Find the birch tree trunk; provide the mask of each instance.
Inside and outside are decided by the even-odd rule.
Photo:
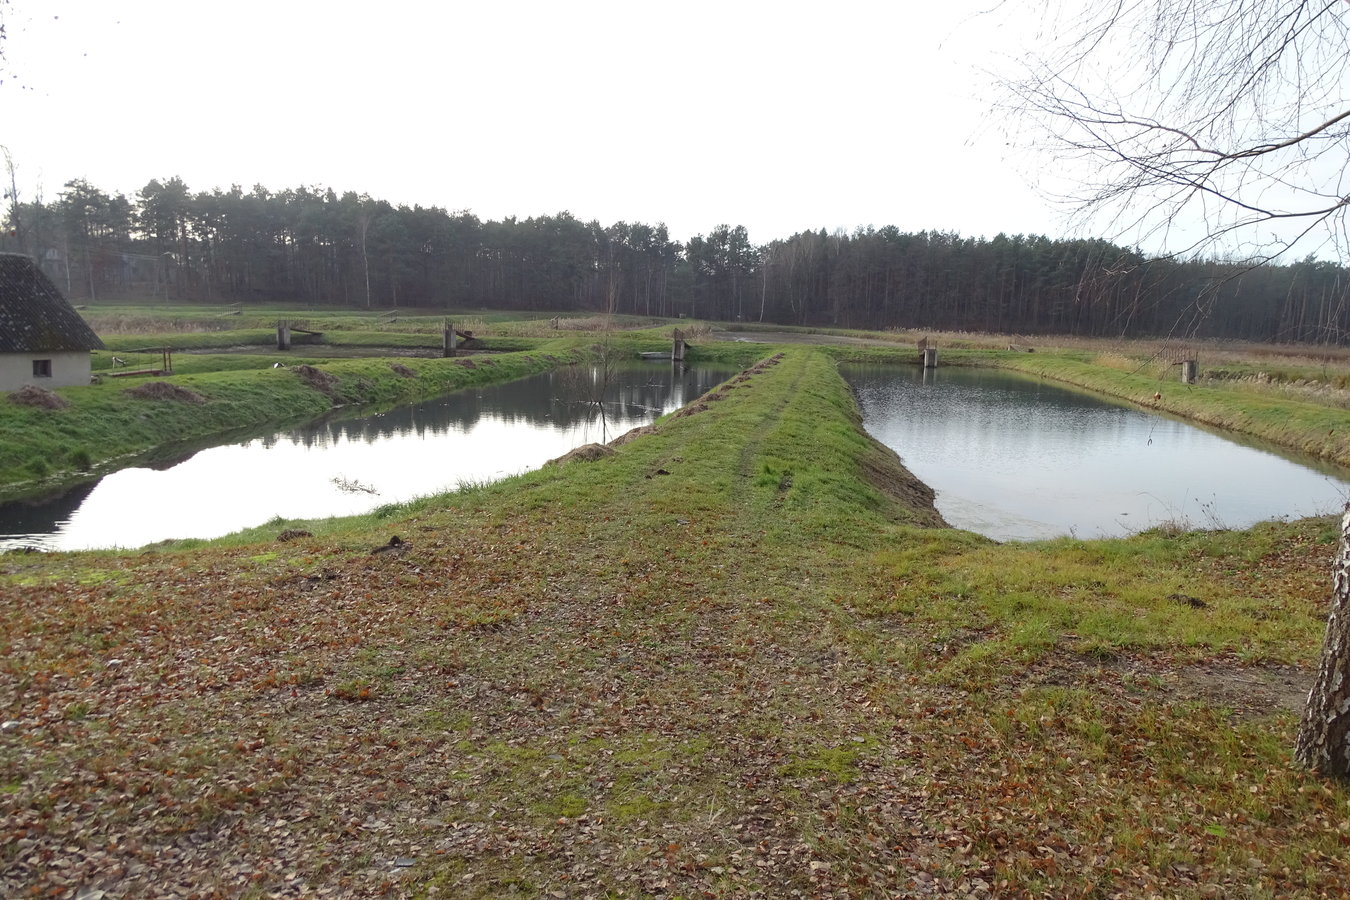
[[[1298,762],[1325,776],[1350,780],[1350,505],[1346,505],[1341,524],[1341,539],[1333,567],[1333,596],[1321,661],[1316,679],[1310,692],[1297,738],[1295,757]]]

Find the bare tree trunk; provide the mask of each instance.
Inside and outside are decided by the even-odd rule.
[[[1333,565],[1333,595],[1319,671],[1310,693],[1298,734],[1295,755],[1297,761],[1322,775],[1343,779],[1350,778],[1350,505],[1346,507],[1341,523],[1342,531],[1338,552]]]
[[[10,202],[10,223],[16,235],[19,252],[24,253],[29,253],[28,241],[20,216],[21,206],[17,181],[16,167],[8,148],[2,148],[9,182],[9,188],[6,195]],[[35,246],[31,254],[36,259],[39,254]]]
[[[761,264],[762,285],[761,290],[761,304],[758,321],[762,323],[764,320],[765,309],[767,297],[767,276],[769,266],[767,256]]]
[[[367,248],[367,240],[371,217],[368,212],[362,212],[358,219],[361,239],[361,252],[365,283],[365,305],[368,310],[372,307],[371,298],[370,271]]]

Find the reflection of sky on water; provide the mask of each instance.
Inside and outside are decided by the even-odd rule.
[[[243,442],[203,450],[169,469],[128,468],[108,475],[92,487],[82,485],[83,502],[57,499],[44,506],[15,503],[0,505],[0,546],[30,544],[65,550],[113,546],[134,547],[169,538],[214,537],[260,524],[276,516],[293,519],[360,514],[385,504],[452,489],[461,484],[493,480],[533,469],[583,443],[603,442],[681,406],[732,374],[729,368],[698,368],[676,375],[668,364],[625,369],[613,378],[604,405],[604,422],[589,397],[596,396],[599,373],[579,366],[519,381],[463,392],[359,418],[329,419]]]
[[[1245,527],[1264,519],[1322,514],[1339,510],[1350,486],[1332,467],[1303,465],[1185,424],[1053,385],[998,371],[950,367],[922,374],[920,369],[851,369],[846,372],[857,393],[868,431],[897,452],[911,472],[937,490],[937,508],[951,524],[1002,540],[1022,540],[1070,534],[1085,538],[1128,534],[1172,520],[1194,527]]]

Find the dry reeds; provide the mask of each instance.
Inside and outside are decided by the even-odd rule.
[[[85,311],[83,315],[90,326],[100,335],[129,334],[156,334],[229,331],[240,328],[238,320],[212,317],[193,318],[119,313],[104,313]]]
[[[1157,357],[1143,357],[1129,356],[1116,352],[1107,352],[1096,355],[1094,362],[1099,366],[1131,374],[1164,379],[1171,378],[1173,363]]]
[[[608,316],[591,316],[582,318],[558,318],[557,330],[590,331],[609,331],[614,329],[614,320]]]

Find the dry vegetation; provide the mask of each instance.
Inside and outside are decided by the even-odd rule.
[[[335,391],[338,380],[335,376],[321,369],[308,365],[299,365],[291,369],[301,381],[310,387],[322,393],[331,395]]]
[[[11,403],[21,406],[54,410],[63,409],[69,405],[68,401],[61,396],[49,390],[32,385],[26,385],[8,395]]]
[[[204,314],[190,317],[173,314],[157,315],[153,313],[135,312],[104,312],[94,308],[81,309],[82,316],[99,335],[169,334],[180,333],[229,331],[240,328],[239,318],[233,316]]]

